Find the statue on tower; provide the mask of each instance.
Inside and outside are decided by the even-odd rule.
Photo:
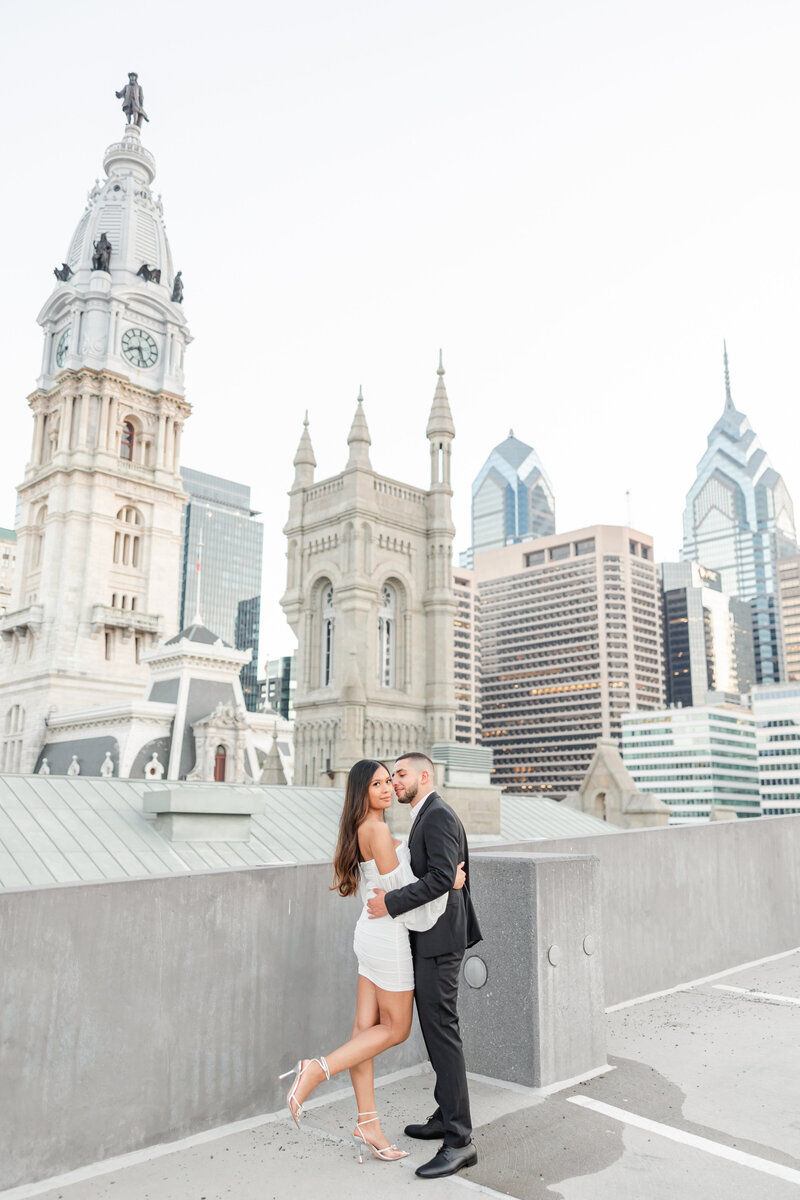
[[[110,257],[112,248],[105,232],[102,232],[98,241],[93,243],[95,252],[92,257],[92,269],[95,270],[109,271]]]
[[[115,92],[116,97],[123,100],[122,110],[126,115],[128,124],[134,124],[141,128],[142,120],[150,121],[143,107],[143,89],[138,83],[138,75],[134,72],[130,72],[128,77],[129,81],[120,91]]]
[[[182,271],[178,270],[174,278],[173,288],[171,297],[171,301],[175,303],[182,303],[183,299],[184,287],[182,280]]]

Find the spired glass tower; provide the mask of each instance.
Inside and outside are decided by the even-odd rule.
[[[511,430],[507,439],[493,449],[473,483],[472,492],[472,547],[463,557],[462,566],[471,566],[472,555],[555,533],[555,505],[552,487],[538,456],[533,448],[516,438]]]
[[[793,505],[782,477],[774,469],[744,414],[736,409],[731,394],[727,350],[725,346],[725,403],[723,412],[708,436],[708,447],[699,464],[696,479],[688,493],[684,517],[683,561],[697,562],[719,574],[723,591],[750,603],[753,632],[757,683],[779,682],[783,674],[780,647],[777,564],[780,557],[797,552]]]
[[[264,525],[252,519],[257,514],[250,506],[250,488],[245,485],[182,467],[181,480],[189,498],[182,520],[183,553],[181,565],[179,630],[192,623],[194,614],[200,612],[204,625],[237,649],[253,649],[252,657],[240,673],[245,705],[249,711],[258,711],[257,673],[258,669],[260,600]],[[198,574],[201,580],[201,597],[196,596]],[[198,573],[197,566],[200,556],[203,570]]]

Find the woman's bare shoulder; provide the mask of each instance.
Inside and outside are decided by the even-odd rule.
[[[363,824],[359,830],[359,841],[364,842],[371,851],[394,845],[394,840],[388,825],[382,821],[370,821]]]

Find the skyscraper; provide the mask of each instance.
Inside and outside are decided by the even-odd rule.
[[[688,493],[684,517],[683,561],[698,562],[719,574],[723,591],[749,602],[753,629],[756,678],[758,682],[774,682],[782,678],[780,634],[777,595],[777,562],[781,556],[797,552],[793,505],[782,477],[775,471],[744,414],[737,410],[732,400],[727,352],[725,347],[725,402],[723,412],[709,434],[707,449],[698,466],[697,476]]]
[[[461,565],[471,566],[471,556],[492,549],[555,533],[555,505],[552,487],[535,450],[515,437],[511,429],[508,438],[493,449],[472,485],[472,545]]]
[[[252,658],[242,669],[240,677],[246,706],[250,712],[258,708],[257,684],[263,538],[263,524],[252,519],[258,515],[250,506],[250,487],[188,468],[180,468],[183,485],[190,498],[183,515],[182,525],[183,551],[180,574],[180,603],[177,627],[184,629],[199,611],[205,625],[238,650],[252,649]],[[197,595],[197,579],[201,580],[201,596]],[[201,559],[201,572],[196,570]]]
[[[721,693],[727,703],[738,703],[741,695],[748,693],[755,682],[755,670],[750,609],[748,603],[722,593],[719,574],[695,563],[665,563],[660,566],[664,608],[665,677],[668,703],[681,706],[702,705],[713,702],[708,693]]]
[[[489,552],[475,558],[479,611],[481,698],[481,744],[494,750],[494,782],[509,791],[536,794],[558,799],[579,787],[600,738],[620,739],[623,713],[631,709],[657,709],[663,706],[663,669],[659,586],[651,538],[627,527],[595,526]]]

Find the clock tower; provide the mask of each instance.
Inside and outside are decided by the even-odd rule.
[[[19,490],[17,571],[8,611],[0,620],[0,771],[33,771],[49,715],[140,697],[148,681],[142,656],[173,631],[177,620],[181,513],[186,500],[179,473],[181,429],[190,412],[183,386],[184,352],[191,339],[181,305],[183,290],[180,272],[175,272],[159,197],[152,192],[156,161],[142,144],[140,124],[130,123],[104,156],[105,181],[95,183],[56,278],[56,284],[37,319],[43,331],[41,372],[29,403],[34,418],[30,458]]]

